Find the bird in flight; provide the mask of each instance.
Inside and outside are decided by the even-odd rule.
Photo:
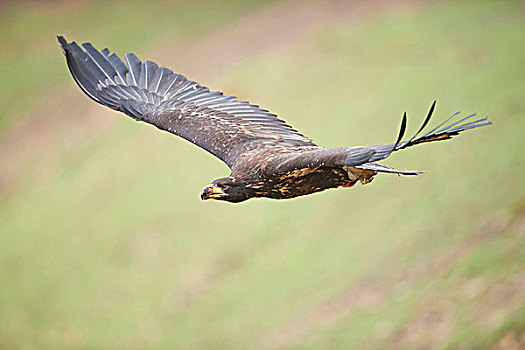
[[[428,132],[421,134],[431,118],[435,105],[435,100],[417,134],[407,140],[403,140],[407,121],[405,112],[396,142],[392,144],[331,148],[320,147],[272,113],[258,106],[207,88],[151,61],[142,61],[132,53],[125,54],[124,61],[107,49],[98,50],[90,43],[85,43],[80,46],[73,42],[69,43],[61,36],[57,36],[72,76],[83,92],[96,102],[122,112],[137,120],[152,124],[158,128],[175,134],[197,145],[225,162],[231,170],[230,175],[213,181],[202,190],[201,199],[212,199],[233,202],[241,202],[251,198],[262,197],[277,199],[292,198],[338,187],[351,187],[358,182],[368,184],[378,172],[408,175],[415,175],[423,171],[404,171],[391,168],[376,162],[388,157],[393,152],[421,143],[448,139],[462,131],[492,124],[486,118],[476,119],[475,114],[456,120],[458,112]]]

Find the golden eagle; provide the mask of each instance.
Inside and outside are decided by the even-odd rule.
[[[378,172],[408,175],[416,175],[422,171],[403,171],[387,167],[376,162],[389,156],[392,152],[425,142],[448,139],[462,131],[491,124],[486,118],[475,119],[473,114],[456,121],[458,112],[430,131],[420,135],[430,119],[435,106],[434,102],[419,131],[410,139],[403,141],[406,125],[406,112],[403,118],[396,143],[383,145],[331,148],[320,147],[272,113],[255,105],[207,88],[151,61],[141,61],[132,52],[125,55],[125,63],[116,55],[107,49],[97,50],[89,43],[84,43],[81,47],[74,42],[69,43],[60,35],[58,40],[66,57],[70,72],[81,89],[94,101],[124,113],[137,120],[143,121],[184,138],[209,152],[226,163],[231,170],[231,175],[213,181],[202,190],[201,198],[240,202],[255,197],[265,197],[277,199],[292,198],[341,186],[350,188],[358,181],[364,184],[369,183]]]

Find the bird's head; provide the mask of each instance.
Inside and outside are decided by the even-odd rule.
[[[204,200],[211,199],[228,201],[229,202],[241,202],[250,198],[246,191],[246,188],[240,182],[236,182],[233,178],[229,177],[219,179],[215,180],[210,184],[204,187],[201,194],[201,199]]]

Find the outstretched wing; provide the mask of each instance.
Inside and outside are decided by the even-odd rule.
[[[82,44],[82,48],[74,42],[69,43],[60,35],[58,39],[67,60],[68,66],[76,82],[87,95],[97,102],[124,113],[135,119],[147,122],[186,139],[211,153],[222,160],[230,167],[239,155],[248,151],[281,145],[285,147],[316,146],[311,140],[301,134],[275,115],[260,107],[208,89],[151,61],[140,61],[133,53],[125,54],[125,63],[117,56],[106,49],[98,51],[89,43]]]
[[[416,134],[410,139],[402,141],[406,130],[407,119],[405,113],[403,117],[399,134],[397,140],[394,144],[388,144],[372,146],[363,146],[332,148],[310,147],[300,147],[296,149],[286,149],[264,150],[255,155],[256,160],[264,159],[272,166],[260,169],[269,173],[281,173],[303,168],[313,168],[326,166],[331,167],[340,166],[352,167],[381,172],[395,173],[407,175],[415,175],[423,171],[405,171],[390,168],[374,162],[387,158],[392,152],[407,148],[418,144],[449,139],[464,131],[492,124],[486,117],[477,118],[475,113],[458,120],[453,119],[458,116],[459,112],[454,114],[436,127],[424,134],[420,135],[432,117],[436,102],[434,101],[422,125]]]
[[[378,161],[387,158],[392,152],[407,148],[419,144],[429,142],[445,140],[449,139],[464,131],[493,124],[486,117],[480,118],[476,118],[476,113],[471,114],[458,120],[454,119],[459,115],[459,111],[455,113],[437,126],[422,135],[419,134],[425,129],[433,114],[436,105],[436,101],[434,101],[423,123],[415,135],[408,140],[402,141],[405,134],[407,121],[406,112],[403,116],[401,126],[397,140],[395,144],[388,144],[367,147],[374,152],[368,161],[371,162]]]

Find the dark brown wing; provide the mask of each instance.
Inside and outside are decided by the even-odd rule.
[[[147,122],[184,138],[215,155],[231,167],[237,156],[251,150],[277,146],[291,147],[316,146],[312,141],[295,130],[275,115],[257,106],[206,88],[150,61],[141,61],[133,54],[125,54],[126,64],[117,56],[106,49],[98,51],[89,43],[82,44],[82,48],[74,42],[68,44],[63,37],[57,37],[67,59],[68,66],[75,80],[83,91],[91,98],[97,102],[124,113],[136,119]]]
[[[449,139],[464,131],[492,124],[486,117],[476,119],[476,113],[472,114],[458,120],[453,119],[458,116],[459,112],[454,114],[436,127],[426,133],[419,135],[425,128],[432,116],[435,106],[434,102],[418,132],[410,139],[402,142],[406,129],[407,120],[406,113],[403,117],[396,143],[372,146],[364,146],[333,148],[312,147],[282,148],[275,148],[252,152],[241,156],[234,172],[242,174],[253,167],[251,163],[258,163],[263,164],[260,169],[265,175],[281,173],[305,168],[328,167],[354,167],[373,171],[413,175],[423,172],[421,171],[405,171],[390,168],[374,162],[387,158],[392,152],[407,148],[418,144]]]

